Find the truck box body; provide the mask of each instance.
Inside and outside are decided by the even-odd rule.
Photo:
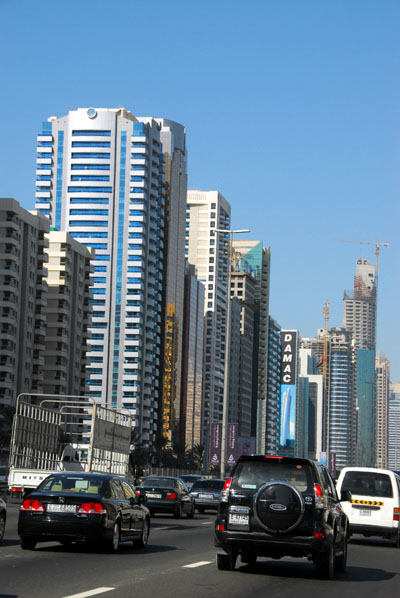
[[[52,473],[63,471],[75,471],[111,473],[123,475],[128,475],[131,429],[131,417],[122,412],[85,401],[67,400],[60,399],[43,401],[39,405],[20,398],[17,402],[14,419],[10,452],[8,487],[14,495],[22,493],[27,489],[33,489],[45,478]],[[48,402],[52,407],[43,406]]]

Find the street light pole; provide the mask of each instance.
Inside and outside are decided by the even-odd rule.
[[[230,315],[231,311],[230,307],[231,303],[230,295],[231,275],[231,253],[233,234],[244,233],[250,232],[249,229],[232,230],[230,229],[215,229],[215,233],[221,233],[229,235],[228,246],[228,264],[227,281],[226,285],[227,289],[226,318],[225,341],[225,355],[224,378],[223,407],[221,438],[221,458],[220,475],[222,479],[225,477],[226,461],[226,449],[227,431],[229,408],[229,400],[230,364]]]

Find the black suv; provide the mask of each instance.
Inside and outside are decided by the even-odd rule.
[[[272,456],[252,456],[239,458],[222,492],[215,528],[215,544],[217,548],[217,568],[225,570],[233,570],[239,553],[242,563],[253,564],[259,556],[278,559],[284,556],[307,557],[313,560],[321,577],[332,579],[336,570],[345,571],[347,552],[348,520],[342,508],[335,489],[335,485],[327,469],[321,464],[305,458]],[[350,500],[352,495],[348,492],[343,492],[340,500]]]

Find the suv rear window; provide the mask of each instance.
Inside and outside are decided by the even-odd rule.
[[[238,464],[232,480],[232,488],[237,489],[257,489],[263,484],[268,482],[279,481],[290,483],[301,492],[313,492],[313,486],[312,473],[309,466],[305,464],[288,463],[272,461],[243,461]]]
[[[350,490],[352,494],[373,497],[384,497],[389,498],[393,497],[393,493],[390,475],[375,472],[355,471],[348,471],[345,474],[342,484],[342,490]]]
[[[224,486],[224,481],[216,480],[202,480],[200,481],[196,481],[193,485],[191,490],[194,491],[200,489],[218,490],[222,490]]]

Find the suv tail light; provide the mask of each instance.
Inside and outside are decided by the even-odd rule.
[[[220,501],[222,502],[226,502],[228,501],[228,497],[230,486],[231,486],[232,478],[227,478],[225,481],[223,488],[221,491],[220,496]]]
[[[393,521],[399,521],[400,509],[395,507],[393,510]]]
[[[105,509],[103,504],[99,502],[86,502],[88,503],[83,503],[79,508],[77,512],[77,514],[104,514],[106,513],[106,509]]]
[[[324,502],[322,489],[318,483],[315,483],[314,485],[315,503],[315,507],[320,509],[324,508]]]
[[[20,509],[22,511],[28,511],[38,513],[44,513],[45,509],[43,504],[39,501],[36,499],[25,499],[22,503]]]

